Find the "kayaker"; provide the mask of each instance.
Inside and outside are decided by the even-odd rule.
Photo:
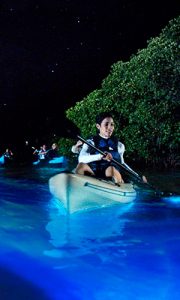
[[[13,153],[8,147],[5,151],[4,156],[5,157],[9,159],[12,159],[13,157]]]
[[[59,157],[59,154],[58,149],[59,151],[57,143],[53,143],[50,150],[48,150],[46,155],[47,159],[52,159],[56,157]]]
[[[78,164],[75,171],[77,174],[86,175],[96,176],[97,177],[113,179],[114,182],[118,185],[124,182],[120,172],[121,172],[120,168],[113,162],[110,160],[114,159],[121,162],[124,167],[130,171],[140,176],[130,168],[124,161],[123,155],[125,151],[125,147],[123,143],[122,143],[113,135],[114,129],[114,121],[112,115],[108,112],[98,114],[96,118],[97,135],[87,140],[91,144],[105,153],[104,155],[101,154],[88,145],[84,143],[79,155],[78,160]],[[146,176],[142,176],[142,181],[147,182]]]
[[[40,148],[39,152],[38,153],[39,159],[41,160],[45,160],[46,159],[47,149],[46,145],[44,143]]]
[[[13,151],[12,153],[11,149],[7,148],[4,153],[4,164],[8,164],[8,163],[12,162],[13,158]]]

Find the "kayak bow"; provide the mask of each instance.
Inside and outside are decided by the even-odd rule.
[[[92,209],[111,205],[119,203],[128,203],[133,201],[136,197],[136,192],[131,183],[123,183],[120,187],[109,181],[103,180],[88,176],[81,175],[70,173],[61,173],[50,178],[49,183],[49,188],[52,195],[59,199],[63,203],[65,208],[71,213],[81,210],[88,209]]]

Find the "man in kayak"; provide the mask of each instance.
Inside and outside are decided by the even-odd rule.
[[[113,135],[114,129],[114,121],[112,116],[109,112],[105,112],[99,114],[96,118],[96,126],[98,131],[97,135],[87,140],[88,143],[93,145],[104,153],[104,156],[91,147],[85,143],[84,143],[79,155],[78,160],[78,164],[75,171],[77,174],[94,176],[104,178],[111,179],[118,185],[124,182],[120,172],[121,172],[120,167],[115,164],[112,160],[120,161],[123,166],[128,170],[138,176],[140,176],[130,168],[124,161],[123,155],[125,151],[125,146]],[[144,175],[141,179],[145,182],[147,182],[146,178]]]

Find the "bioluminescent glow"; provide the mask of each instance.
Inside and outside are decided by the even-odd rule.
[[[62,156],[60,157],[54,157],[53,159],[49,160],[49,164],[64,163],[66,163],[67,160],[66,157]]]
[[[1,298],[7,300],[33,299],[50,300],[58,300],[62,299],[79,300],[101,299],[105,300],[126,299],[132,299],[136,300],[143,299],[150,300],[159,299],[180,299],[179,278],[179,257],[180,241],[179,237],[180,219],[180,196],[176,196],[158,199],[138,197],[130,203],[119,204],[106,207],[100,205],[94,209],[83,209],[69,215],[60,199],[52,197],[49,191],[48,182],[49,178],[55,175],[55,169],[43,169],[33,167],[30,172],[9,170],[5,168],[0,168],[0,276],[1,280],[0,289]]]
[[[180,195],[176,195],[172,196],[163,198],[165,201],[177,204],[180,204]]]
[[[4,164],[4,156],[3,154],[0,158],[0,165],[3,164]]]

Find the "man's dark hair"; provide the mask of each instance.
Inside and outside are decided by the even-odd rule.
[[[112,114],[109,112],[102,112],[96,116],[96,124],[99,124],[100,125],[102,121],[106,118],[113,118]]]

